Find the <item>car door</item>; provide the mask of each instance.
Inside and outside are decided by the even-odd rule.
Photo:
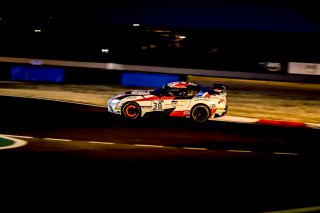
[[[155,111],[162,111],[173,108],[172,103],[172,101],[175,97],[173,95],[169,94],[164,94],[163,96],[159,96],[154,98],[152,101],[152,110]]]

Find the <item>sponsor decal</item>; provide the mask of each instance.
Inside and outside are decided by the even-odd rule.
[[[190,110],[186,110],[185,109],[184,114],[189,115],[190,115]]]
[[[209,101],[209,97],[195,97],[195,101]]]
[[[226,101],[223,99],[219,99],[221,100],[217,103],[220,104],[224,102]]]
[[[131,94],[136,95],[144,94],[148,94],[151,93],[147,90],[135,90],[131,92]]]
[[[129,100],[137,99],[141,98],[141,96],[129,96],[124,99],[131,99]]]
[[[320,75],[320,64],[314,63],[307,63],[293,62],[289,62],[288,71],[288,73],[294,74],[298,74],[315,75]]]
[[[317,70],[318,66],[317,64],[309,64],[305,65],[305,67],[306,73],[311,74],[315,74]]]

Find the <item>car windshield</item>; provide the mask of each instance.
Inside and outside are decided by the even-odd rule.
[[[165,93],[163,92],[167,91],[162,87],[158,88],[150,92],[150,94],[154,95],[158,95],[156,96],[163,94]]]

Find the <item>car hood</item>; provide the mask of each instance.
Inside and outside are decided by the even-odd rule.
[[[120,99],[130,96],[141,96],[150,95],[152,90],[131,90],[133,91],[128,91],[117,95],[112,98],[115,99],[113,98],[119,99],[120,97]]]

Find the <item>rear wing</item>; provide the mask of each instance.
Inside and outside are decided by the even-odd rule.
[[[213,83],[213,90],[218,93],[220,94],[221,93],[225,93],[227,90],[227,86],[223,84],[219,84],[215,83],[214,85]]]

